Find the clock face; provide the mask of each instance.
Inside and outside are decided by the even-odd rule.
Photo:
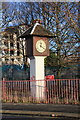
[[[36,43],[36,50],[41,53],[43,53],[46,49],[46,43],[42,40],[38,40]]]

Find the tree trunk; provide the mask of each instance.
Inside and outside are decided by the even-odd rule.
[[[61,77],[61,70],[59,68],[57,71],[57,79],[60,79]]]

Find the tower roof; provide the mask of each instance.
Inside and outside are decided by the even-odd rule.
[[[40,24],[38,23],[36,23],[30,27],[17,38],[26,38],[28,36],[32,36],[30,35],[35,36],[39,36],[50,37],[54,37],[54,35]]]

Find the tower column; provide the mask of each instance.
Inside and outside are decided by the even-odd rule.
[[[31,83],[30,81],[31,89],[31,96],[37,99],[38,100],[44,100],[45,98],[45,82],[44,67],[44,60],[45,56],[35,56],[31,58],[30,59],[30,77]]]

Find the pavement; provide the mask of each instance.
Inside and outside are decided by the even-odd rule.
[[[47,116],[56,117],[54,116],[61,117],[72,117],[76,119],[80,119],[80,105],[69,105],[55,104],[31,104],[17,103],[2,103],[2,110],[0,110],[0,113],[5,114],[20,115],[25,115],[40,116]]]

